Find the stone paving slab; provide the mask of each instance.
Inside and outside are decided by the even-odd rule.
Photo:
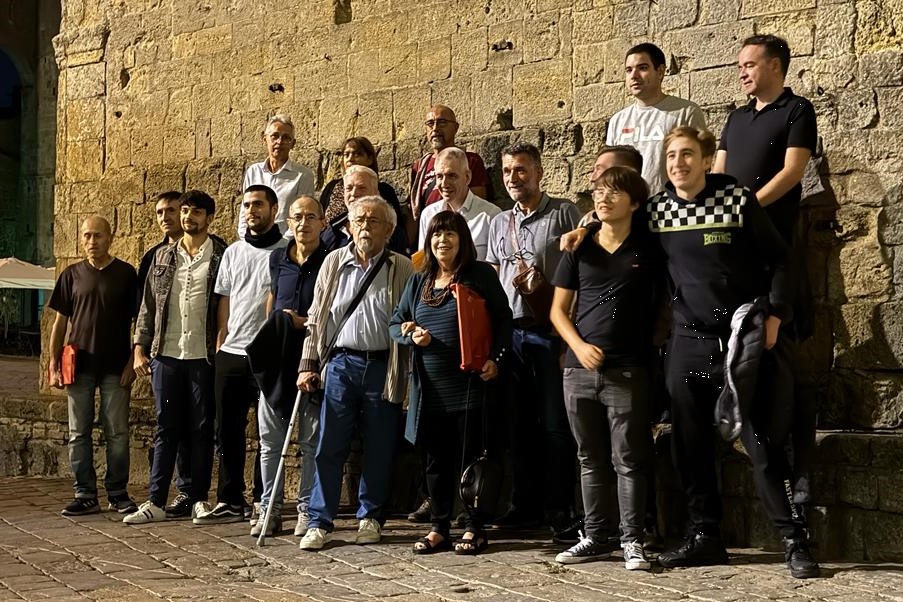
[[[62,479],[0,478],[0,602],[28,600],[131,602],[167,600],[205,600],[350,602],[386,599],[395,602],[592,602],[605,600],[727,602],[766,601],[791,602],[903,602],[903,565],[824,563],[822,579],[803,581],[791,579],[778,554],[749,549],[733,549],[729,566],[627,573],[618,554],[605,561],[563,567],[552,561],[559,548],[542,539],[541,531],[520,540],[494,531],[489,552],[476,558],[443,553],[430,556],[414,556],[410,547],[424,528],[397,520],[388,522],[383,543],[366,547],[354,545],[355,521],[340,519],[335,539],[320,553],[302,552],[288,531],[258,549],[245,524],[196,527],[184,520],[135,527],[122,525],[120,516],[110,512],[73,519],[58,515],[71,494],[71,483]]]

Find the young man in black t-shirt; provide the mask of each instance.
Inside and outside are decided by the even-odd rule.
[[[556,329],[569,346],[564,367],[564,394],[569,423],[577,444],[585,515],[585,536],[573,547],[557,555],[556,561],[565,564],[608,558],[610,551],[604,529],[603,501],[607,482],[605,466],[612,459],[617,475],[622,547],[627,570],[651,568],[643,547],[648,465],[651,459],[649,426],[648,356],[652,341],[656,293],[663,272],[661,254],[647,230],[631,231],[632,214],[644,204],[649,191],[638,171],[625,167],[611,167],[595,183],[593,194],[594,207],[602,225],[572,253],[563,256],[552,282],[556,286],[551,318]],[[575,321],[569,316],[576,296]]]
[[[103,217],[91,216],[81,225],[80,238],[87,260],[68,266],[60,276],[48,304],[57,314],[52,328],[50,346],[50,385],[62,389],[61,355],[67,328],[71,322],[69,343],[77,346],[75,381],[67,386],[69,425],[69,459],[75,479],[75,499],[63,509],[62,515],[75,516],[99,512],[92,440],[95,389],[100,391],[100,412],[106,446],[107,469],[104,481],[110,509],[125,515],[138,509],[127,493],[129,470],[129,409],[130,387],[136,376],[132,367],[130,327],[136,313],[137,275],[133,266],[110,255],[109,251],[113,238],[109,223]]]

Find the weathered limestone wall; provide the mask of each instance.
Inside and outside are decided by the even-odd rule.
[[[481,153],[492,171],[498,196],[498,149],[513,138],[526,138],[543,146],[548,191],[576,198],[604,136],[607,118],[627,102],[622,81],[623,52],[634,42],[652,39],[670,55],[667,89],[701,104],[716,135],[730,110],[744,100],[736,81],[735,56],[741,39],[756,32],[777,33],[788,38],[794,53],[788,84],[815,103],[825,152],[819,166],[825,192],[810,199],[803,219],[818,308],[818,336],[808,346],[812,364],[806,382],[822,404],[821,424],[883,430],[903,427],[903,251],[903,199],[901,147],[903,137],[903,2],[899,0],[657,0],[445,0],[414,2],[398,0],[267,0],[259,2],[148,0],[66,0],[56,50],[60,68],[54,253],[61,268],[78,255],[76,230],[84,214],[97,211],[110,217],[118,236],[115,252],[133,262],[157,239],[148,198],[167,188],[199,187],[213,194],[222,206],[215,228],[231,236],[243,166],[261,157],[260,126],[267,115],[278,110],[292,114],[298,129],[297,159],[315,168],[321,181],[334,175],[338,145],[347,135],[365,134],[379,146],[382,172],[392,183],[403,184],[407,167],[420,151],[423,115],[428,104],[442,101],[458,110],[461,142]]]

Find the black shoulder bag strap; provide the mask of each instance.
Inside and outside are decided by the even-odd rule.
[[[359,304],[375,278],[382,269],[391,254],[390,250],[386,248],[377,262],[370,270],[360,288],[356,293],[350,304],[338,322],[335,330],[331,336],[325,352],[320,361],[322,367],[329,359],[332,353],[340,332],[342,328]]]

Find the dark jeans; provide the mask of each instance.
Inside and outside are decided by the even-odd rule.
[[[211,481],[213,446],[213,429],[215,416],[214,385],[214,368],[205,359],[181,360],[163,356],[159,356],[151,361],[151,378],[155,399],[157,424],[155,434],[154,454],[150,480],[149,499],[160,508],[166,504],[170,484],[178,453],[182,454],[191,472],[181,476],[189,478],[189,487],[180,490],[190,496],[192,502],[207,501]]]
[[[715,466],[715,434],[713,426],[714,406],[723,384],[723,364],[727,345],[715,338],[698,338],[675,335],[671,340],[667,361],[667,386],[672,399],[672,450],[675,466],[688,500],[691,530],[719,536],[722,509]],[[762,385],[750,407],[760,408],[746,420],[741,438],[753,464],[753,475],[757,490],[768,515],[784,536],[792,536],[801,524],[801,519],[789,496],[791,475],[784,447],[790,423],[790,408],[781,409],[772,404],[774,398],[761,394],[766,388]],[[776,374],[768,371],[771,362],[777,359],[774,352],[764,352],[760,373],[760,382],[770,378],[772,386],[779,385]]]
[[[513,417],[512,443],[514,474],[512,505],[524,513],[539,516],[544,512],[548,515],[570,512],[573,506],[576,477],[575,462],[576,446],[570,430],[563,398],[562,374],[559,366],[560,340],[547,334],[518,328],[514,328],[509,367],[511,406]]]
[[[638,366],[591,371],[581,368],[564,368],[564,396],[570,425],[577,444],[577,453],[581,468],[581,485],[585,515],[586,536],[601,542],[606,538],[604,509],[607,486],[607,466],[614,465],[617,478],[621,538],[624,543],[642,540],[647,491],[647,479],[651,454],[651,439],[649,425],[649,412],[648,371]]]
[[[476,407],[468,410],[448,413],[434,413],[425,411],[421,414],[418,432],[418,443],[425,455],[425,479],[427,491],[431,501],[432,530],[446,534],[450,529],[455,499],[458,495],[458,486],[462,469],[474,461],[481,454],[482,434],[482,407]],[[467,514],[465,529],[472,532],[479,530],[491,517],[482,511],[473,513],[465,506]]]
[[[218,476],[217,501],[235,505],[243,505],[245,487],[244,474],[247,445],[246,436],[249,409],[255,406],[259,396],[259,390],[250,369],[246,356],[219,351],[215,357],[215,369],[216,430],[218,461]],[[255,489],[259,471],[259,460],[255,469]]]

